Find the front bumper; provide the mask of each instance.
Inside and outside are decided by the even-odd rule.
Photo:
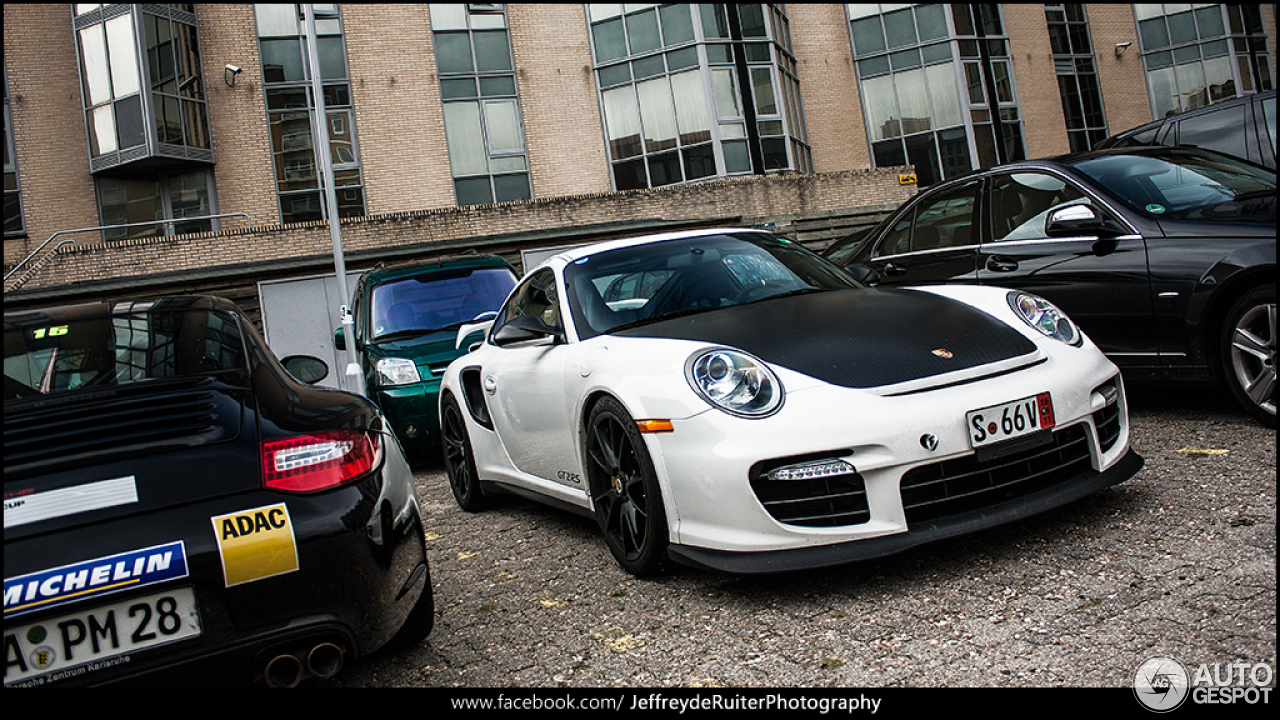
[[[1131,477],[1143,463],[1130,449],[1127,406],[1122,382],[1114,366],[1097,353],[1078,351],[1003,375],[940,388],[885,395],[824,385],[804,387],[788,394],[783,409],[770,419],[746,420],[711,411],[677,422],[673,433],[645,436],[658,471],[666,505],[672,558],[694,566],[737,573],[770,572],[811,568],[883,556],[922,544],[1014,521],[1064,504]],[[1018,442],[1000,449],[1004,459],[981,456],[971,447],[965,412],[1050,392],[1056,417],[1051,433],[1041,432],[1043,444]],[[767,491],[760,484],[761,469],[812,460],[840,459],[854,471],[827,486],[816,483],[808,496],[793,489],[795,481],[775,480]],[[799,387],[802,379],[783,376],[784,386]]]
[[[407,453],[418,456],[425,452],[439,450],[440,440],[438,397],[441,383],[438,377],[426,381],[398,386],[379,387],[370,396],[383,412],[401,445]]]
[[[1105,471],[1088,471],[1048,489],[980,509],[923,522],[912,526],[907,532],[833,544],[762,552],[733,552],[679,545],[670,545],[669,556],[682,564],[701,569],[738,574],[756,574],[813,569],[889,556],[922,545],[975,532],[1020,520],[1065,505],[1130,478],[1140,470],[1145,461],[1132,450],[1128,450],[1120,460]]]

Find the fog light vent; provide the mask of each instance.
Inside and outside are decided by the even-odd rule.
[[[785,466],[770,471],[766,476],[769,480],[781,481],[798,480],[810,480],[856,473],[855,468],[846,461],[839,459],[830,459]]]
[[[852,450],[846,449],[825,454],[775,459],[757,464],[750,473],[750,484],[757,498],[771,517],[784,524],[812,527],[834,527],[860,524],[869,521],[870,516],[864,481],[851,463],[838,458],[852,454]]]

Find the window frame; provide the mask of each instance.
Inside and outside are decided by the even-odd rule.
[[[292,4],[296,33],[284,24],[276,27],[271,13],[280,13],[280,19],[286,16],[285,6],[254,4],[255,36],[261,62],[264,105],[272,153],[273,181],[280,221],[286,224],[324,219],[326,198],[318,158],[319,144],[314,136],[318,103],[313,96],[301,5]],[[325,106],[324,129],[329,133],[330,163],[333,172],[337,218],[359,217],[367,214],[367,198],[356,123],[344,26],[339,5],[314,5],[318,54],[322,54],[320,43],[341,48],[343,77],[326,76],[326,64],[321,64],[321,83]],[[285,131],[282,126],[278,146],[274,127],[288,114],[306,115],[306,130],[290,129],[289,136],[295,138],[307,137],[310,141],[309,154],[314,167],[314,186],[282,190],[282,183],[307,181],[302,174],[291,180],[287,171],[288,167],[300,167],[301,158],[284,158],[284,154],[301,152],[303,147],[286,148]],[[263,44],[278,43],[282,48],[289,39],[296,41],[297,57],[301,63],[299,78],[269,78]],[[342,117],[349,139],[350,160],[334,156],[333,119]],[[341,183],[352,177],[356,182]]]
[[[432,37],[441,96],[455,202],[459,206],[534,199],[533,183],[510,30],[505,6],[501,4],[429,4],[428,9],[432,24]],[[465,70],[440,70],[441,38],[466,36],[471,66]],[[507,53],[504,67],[480,68],[476,36],[499,33],[503,35]],[[514,120],[513,126],[501,129],[507,139],[518,139],[518,147],[496,147],[498,124],[505,113]],[[475,118],[463,118],[455,113],[453,121],[449,119],[451,106],[474,105]],[[471,94],[455,95],[445,92],[446,83],[460,89],[464,80],[470,82]],[[470,202],[470,195],[483,184],[488,198],[474,197],[481,202]],[[510,93],[500,91],[497,81],[510,82]],[[481,161],[484,166],[483,172],[478,172]],[[465,122],[465,127],[452,122]]]

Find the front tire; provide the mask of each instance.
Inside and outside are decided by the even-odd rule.
[[[458,504],[464,511],[477,512],[486,509],[490,503],[481,486],[463,412],[453,395],[448,393],[442,403],[441,433],[443,453],[449,485]]]
[[[669,539],[664,505],[653,464],[636,424],[624,407],[613,398],[604,398],[593,407],[587,422],[587,479],[597,520],[611,553],[626,571],[638,577],[659,573],[664,567]]]
[[[1274,395],[1276,376],[1275,358],[1276,342],[1276,304],[1275,283],[1267,283],[1249,291],[1236,302],[1226,317],[1221,338],[1221,353],[1224,376],[1232,394],[1244,408],[1267,426],[1274,428],[1276,424],[1276,409]]]

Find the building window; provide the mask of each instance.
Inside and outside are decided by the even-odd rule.
[[[1085,10],[1082,4],[1045,5],[1046,16],[1071,152],[1089,150],[1108,135]]]
[[[254,5],[278,194],[282,222],[289,223],[323,219],[323,193],[313,137],[313,119],[317,109],[311,92],[311,81],[301,9],[297,4],[267,5]],[[363,183],[356,135],[341,18],[336,4],[314,4],[317,54],[324,98],[329,147],[339,218],[365,215]]]
[[[90,156],[90,170],[95,173],[157,158],[212,164],[213,157],[194,6],[189,4],[108,5],[76,4],[73,19]]]
[[[183,220],[187,218],[205,217],[215,214],[213,209],[212,172],[206,169],[183,173],[152,173],[142,177],[115,177],[99,176],[96,181],[102,226],[120,226],[138,223],[150,223],[133,227],[116,227],[103,231],[103,240],[110,241],[209,231],[214,229],[213,220]],[[172,220],[166,224],[151,221]]]
[[[786,171],[812,172],[812,155],[805,126],[788,20],[780,8],[770,5],[641,5],[593,4],[588,6],[591,44],[615,190],[654,187],[733,175]]]
[[[12,120],[6,68],[4,75],[3,115],[4,131],[3,145],[4,201],[4,238],[21,237],[26,235],[21,203],[21,199],[14,146]]]
[[[914,6],[859,4],[846,6],[850,25],[850,37],[856,61],[868,139],[875,167],[914,164],[921,187],[983,167],[1025,158],[1025,148],[1007,39],[997,5],[920,5]]]
[[[431,4],[429,8],[443,106],[446,137],[457,204],[461,206],[528,199],[532,198],[528,160],[504,6],[495,4]]]
[[[1153,114],[1158,119],[1250,93],[1272,89],[1269,54],[1260,5],[1227,5],[1141,4],[1134,7]]]

